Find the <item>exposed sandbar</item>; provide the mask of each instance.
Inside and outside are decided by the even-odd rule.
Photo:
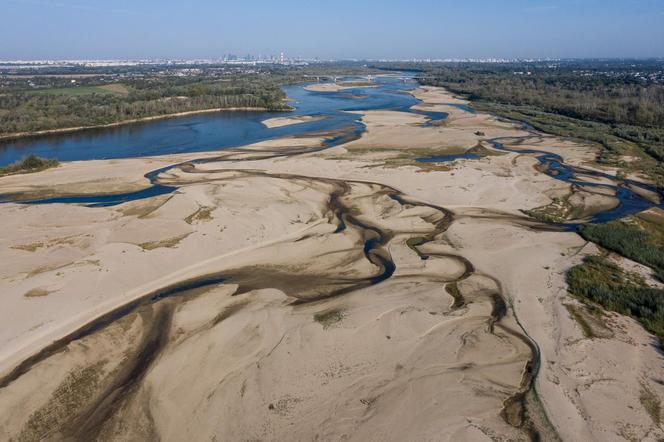
[[[326,117],[322,115],[303,115],[305,116],[285,117],[278,117],[272,118],[262,121],[265,126],[269,128],[274,128],[286,126],[308,122],[320,121],[326,119]]]
[[[358,88],[375,87],[375,83],[368,81],[352,81],[350,82],[328,83],[321,83],[308,85],[304,89],[309,91],[316,92],[338,92],[344,90]]]

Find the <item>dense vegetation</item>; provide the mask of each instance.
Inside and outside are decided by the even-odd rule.
[[[645,328],[659,337],[661,343],[664,338],[664,290],[648,287],[638,276],[626,272],[616,265],[605,258],[597,256],[588,256],[583,263],[571,269],[567,276],[567,280],[570,292],[582,299],[599,304],[605,308],[623,314],[631,316],[640,321]]]
[[[576,65],[546,68],[542,66],[496,65],[478,65],[457,67],[440,67],[421,76],[422,82],[450,87],[456,92],[466,94],[473,100],[483,100],[519,106],[524,106],[577,119],[613,124],[664,128],[664,85],[649,81],[648,75],[635,76],[635,69],[623,69],[610,75],[602,65],[584,69]]]
[[[0,176],[11,174],[35,172],[58,166],[59,162],[57,160],[41,158],[31,154],[23,159],[6,167],[0,167]]]
[[[190,111],[221,108],[259,108],[269,110],[284,110],[288,108],[281,85],[307,81],[326,72],[330,75],[369,72],[365,67],[352,65],[327,66],[327,72],[324,65],[312,67],[273,66],[258,68],[238,68],[219,66],[186,66],[175,69],[167,66],[128,67],[122,68],[114,67],[103,70],[96,68],[76,68],[34,71],[27,70],[3,77],[0,71],[0,135],[53,129],[101,125],[123,121]]]
[[[4,134],[70,127],[91,126],[147,117],[212,108],[246,108],[285,109],[284,95],[278,84],[268,78],[233,78],[220,80],[167,78],[135,79],[123,82],[127,91],[109,89],[93,88],[84,86],[34,91],[30,90],[18,91],[8,94],[0,94],[0,134]]]
[[[624,220],[612,222],[605,224],[593,224],[585,225],[580,228],[580,233],[584,238],[630,259],[652,268],[659,280],[664,281],[664,218],[655,214],[646,212]]]
[[[414,64],[399,67],[420,70],[418,77],[421,84],[442,86],[454,92],[468,96],[476,108],[528,123],[537,129],[557,135],[580,138],[599,143],[605,148],[599,159],[603,163],[646,173],[664,187],[664,73],[664,64],[660,61],[571,62],[506,63],[485,64],[473,63]]]

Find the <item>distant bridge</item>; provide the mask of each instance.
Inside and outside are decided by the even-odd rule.
[[[368,81],[372,81],[375,79],[375,75],[356,76],[358,75],[339,76],[317,75],[319,76],[313,75],[304,75],[304,77],[314,79],[318,82],[327,82],[331,81],[337,83],[341,79],[349,79],[346,81],[356,81],[361,80]]]

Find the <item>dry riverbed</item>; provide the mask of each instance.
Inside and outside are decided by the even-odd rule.
[[[0,178],[0,193],[25,197],[124,192],[148,187],[144,173],[178,163],[158,176],[159,183],[178,187],[177,192],[109,207],[0,204],[5,233],[0,240],[0,281],[4,307],[0,318],[0,439],[151,440],[528,440],[536,433],[544,440],[658,440],[664,433],[653,412],[664,393],[659,373],[663,362],[649,335],[632,320],[612,314],[596,324],[596,337],[587,337],[577,319],[584,308],[566,294],[564,272],[596,249],[574,233],[555,231],[521,212],[549,206],[560,196],[570,197],[583,217],[608,207],[613,195],[585,195],[537,170],[533,155],[494,150],[485,140],[500,137],[517,146],[556,151],[571,165],[593,162],[595,147],[532,133],[487,114],[468,114],[449,104],[465,104],[439,88],[415,90],[423,109],[450,113],[444,124],[427,125],[425,116],[393,111],[361,112],[367,130],[359,140],[327,149],[321,137],[280,139],[220,152],[150,158],[69,163],[37,174]],[[429,165],[413,160],[421,156],[463,152],[481,146],[480,159]]]

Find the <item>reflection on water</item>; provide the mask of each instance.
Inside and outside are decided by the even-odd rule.
[[[319,93],[306,91],[301,85],[288,86],[284,88],[296,110],[292,112],[271,113],[265,112],[222,112],[125,125],[111,128],[93,129],[65,134],[52,135],[9,141],[0,144],[0,166],[9,164],[31,153],[47,158],[54,158],[63,161],[135,157],[215,150],[249,144],[267,139],[320,131],[337,130],[350,124],[359,125],[360,116],[342,111],[377,109],[403,110],[419,102],[409,94],[398,93],[417,86],[409,74],[405,83],[401,77],[379,77],[375,79],[379,86],[346,90],[342,93]],[[260,122],[266,119],[281,116],[309,115],[311,114],[326,115],[328,119],[269,129]],[[354,97],[362,95],[362,100]]]

